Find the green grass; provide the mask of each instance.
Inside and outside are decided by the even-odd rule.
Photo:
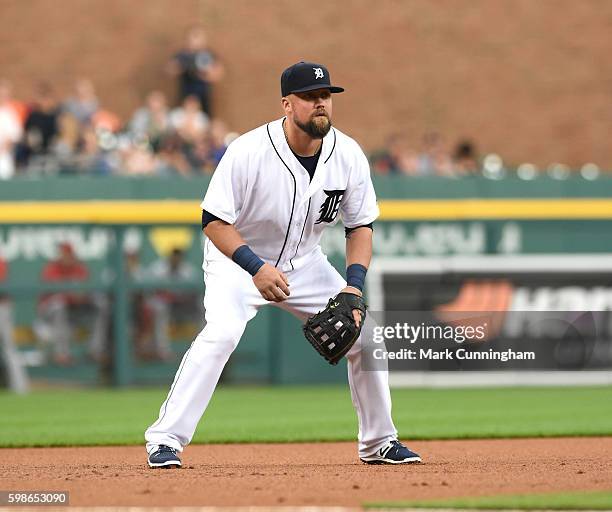
[[[382,508],[386,509],[393,508],[428,508],[441,509],[446,508],[469,509],[503,509],[526,510],[608,510],[612,509],[612,491],[595,491],[591,492],[581,492],[546,494],[514,495],[502,495],[487,497],[476,497],[432,500],[379,503],[366,504],[364,508],[373,509]]]
[[[393,391],[393,415],[401,436],[407,439],[431,439],[558,436],[612,435],[612,387],[579,388],[451,389],[444,390],[404,389]],[[121,390],[62,390],[38,391],[26,396],[17,396],[6,392],[0,393],[0,446],[126,445],[142,443],[144,429],[155,420],[167,390],[156,388]],[[357,426],[347,386],[322,386],[318,387],[222,387],[217,390],[193,442],[273,442],[354,440]]]

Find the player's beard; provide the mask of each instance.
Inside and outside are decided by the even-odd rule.
[[[332,124],[330,118],[326,115],[316,115],[310,119],[307,123],[303,123],[296,119],[294,119],[295,124],[313,139],[322,139],[327,135],[331,128]]]

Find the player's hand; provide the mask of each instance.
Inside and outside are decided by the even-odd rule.
[[[285,275],[275,267],[267,263],[265,263],[253,277],[253,282],[264,299],[273,302],[281,302],[287,299],[290,294],[288,281]]]
[[[343,289],[342,289],[340,293],[351,293],[359,296],[363,296],[362,292],[357,288],[350,286],[348,286]],[[352,311],[354,320],[357,327],[359,327],[361,323],[362,319],[360,311],[356,309],[352,309],[354,310]]]

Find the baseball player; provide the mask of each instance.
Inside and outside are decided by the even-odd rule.
[[[286,69],[281,76],[282,107],[286,116],[242,135],[230,145],[214,173],[202,204],[202,224],[205,235],[204,264],[206,324],[184,356],[158,418],[145,432],[149,467],[181,467],[179,453],[189,443],[208,404],[224,367],[243,334],[246,325],[264,305],[273,304],[297,316],[302,322],[324,308],[329,298],[341,292],[361,295],[372,252],[372,224],[379,214],[366,156],[355,141],[332,126],[332,93],[341,93],[344,88],[332,86],[328,70],[321,64],[300,62]],[[398,464],[420,462],[420,457],[400,443],[391,416],[391,404],[387,371],[360,371],[360,340],[347,353],[349,386],[359,422],[358,449],[360,460],[372,464]],[[330,264],[319,246],[322,230],[337,223],[340,217],[346,229],[346,281]],[[353,310],[356,324],[362,320],[359,311]]]
[[[17,393],[23,394],[28,392],[29,388],[29,380],[24,362],[21,358],[14,339],[14,325],[13,306],[9,296],[6,295],[0,290],[0,378],[2,375],[2,367],[4,367],[9,387]],[[8,264],[0,257],[0,288],[3,282],[7,278],[8,272]]]

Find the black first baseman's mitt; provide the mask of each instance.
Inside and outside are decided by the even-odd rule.
[[[335,297],[330,299],[325,309],[309,318],[303,328],[305,336],[310,343],[330,364],[335,365],[344,357],[359,337],[366,315],[366,305],[362,297],[351,293],[341,292]],[[361,321],[358,328],[354,320],[353,313],[354,308],[361,312]]]

